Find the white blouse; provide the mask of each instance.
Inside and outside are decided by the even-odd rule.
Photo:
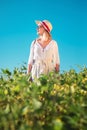
[[[59,66],[60,62],[58,48],[57,42],[55,40],[51,40],[49,44],[43,49],[41,45],[39,44],[37,40],[35,41],[33,41],[31,45],[29,58],[28,63],[28,64],[32,64],[32,71],[31,71],[33,79],[34,77],[38,77],[37,78],[41,75],[39,74],[46,74],[51,71],[54,71],[55,69],[56,64],[58,64]]]

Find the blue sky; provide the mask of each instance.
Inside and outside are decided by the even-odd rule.
[[[8,68],[13,71],[14,67],[20,67],[25,61],[27,64],[30,49],[31,41],[37,37],[36,30],[35,20],[42,20],[46,19],[50,21],[53,25],[53,29],[51,33],[54,40],[56,40],[58,43],[60,58],[60,70],[62,71],[66,71],[73,68],[74,69],[78,70],[78,65],[81,66],[87,66],[87,58],[86,60],[87,54],[87,1],[85,0],[0,0],[0,69],[3,68]]]

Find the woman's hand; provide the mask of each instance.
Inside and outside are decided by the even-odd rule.
[[[55,71],[58,72],[59,72],[60,66],[61,65],[56,64]]]
[[[28,73],[29,74],[30,73],[32,68],[32,64],[28,64],[27,74]]]

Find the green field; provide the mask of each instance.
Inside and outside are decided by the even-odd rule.
[[[70,70],[66,72],[58,73],[50,73],[47,75],[42,75],[39,79],[35,79],[33,83],[29,80],[31,76],[26,74],[26,67],[24,64],[22,67],[18,68],[14,68],[13,72],[9,72],[11,71],[7,69],[2,69],[0,75],[0,130],[86,130],[87,128],[87,68],[85,67],[81,69],[78,73],[73,69]]]

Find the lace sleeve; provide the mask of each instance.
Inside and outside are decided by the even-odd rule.
[[[28,60],[28,64],[32,64],[33,63],[34,51],[34,45],[36,41],[35,39],[31,44],[30,50],[30,54]]]

